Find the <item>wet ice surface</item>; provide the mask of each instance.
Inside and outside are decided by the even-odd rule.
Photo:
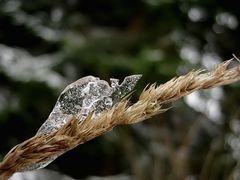
[[[95,116],[99,114],[99,113],[103,111],[111,108],[114,104],[118,102],[127,94],[134,88],[137,82],[141,77],[141,75],[133,75],[125,78],[123,82],[119,85],[118,79],[111,79],[111,87],[105,80],[101,80],[97,77],[89,76],[82,78],[71,84],[66,87],[62,93],[61,93],[53,110],[46,121],[40,128],[37,133],[37,135],[49,134],[55,131],[61,127],[73,116],[74,116],[80,121],[84,120],[89,113],[93,111]]]
[[[138,81],[141,77],[141,75],[133,75],[131,76],[127,76],[120,85],[118,79],[110,79],[112,85],[109,85],[107,81],[101,80],[97,77],[90,76],[84,77],[67,86],[64,90],[60,95],[57,101],[55,106],[50,114],[48,118],[39,129],[36,136],[42,135],[46,135],[52,133],[56,131],[64,125],[68,120],[74,116],[80,121],[84,120],[90,112],[94,112],[93,116],[97,116],[103,111],[109,109],[131,91],[132,91]],[[48,161],[35,164],[26,168],[23,171],[43,168],[58,157],[50,157]]]

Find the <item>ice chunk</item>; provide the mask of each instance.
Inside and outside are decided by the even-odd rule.
[[[111,87],[105,80],[101,80],[97,77],[90,76],[84,77],[67,86],[64,90],[60,95],[57,101],[55,106],[50,114],[48,118],[39,129],[36,136],[45,135],[52,133],[56,131],[64,125],[68,120],[74,116],[80,121],[84,120],[90,112],[94,112],[93,116],[97,116],[103,111],[109,109],[118,102],[128,93],[134,88],[137,82],[141,77],[141,75],[134,75],[130,76],[128,75],[120,85],[118,79],[111,79]],[[43,168],[57,158],[57,156],[49,157],[48,161],[37,163],[23,169],[23,171]]]
[[[118,102],[128,93],[133,89],[137,82],[141,77],[141,75],[134,75],[130,76],[127,76],[119,86],[119,79],[111,79],[111,87],[105,80],[101,80],[97,77],[89,76],[82,78],[71,84],[67,86],[64,90],[60,95],[54,108],[45,122],[40,128],[37,133],[37,135],[41,135],[48,134],[54,132],[61,127],[73,116],[74,116],[80,121],[84,120],[89,113],[94,111],[94,115],[97,115],[103,111],[111,108],[114,104]]]
[[[143,75],[132,75],[130,76],[125,77],[124,81],[119,85],[119,81],[120,80],[111,78],[110,80],[111,82],[111,86],[113,90],[111,97],[112,97],[114,103],[118,102],[133,89],[138,81],[141,77]]]

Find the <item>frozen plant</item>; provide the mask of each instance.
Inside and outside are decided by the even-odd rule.
[[[84,120],[90,112],[94,112],[94,116],[96,116],[103,111],[109,109],[118,102],[135,87],[136,84],[141,77],[141,75],[130,75],[132,76],[127,76],[121,84],[119,84],[119,80],[111,78],[111,87],[105,80],[101,80],[97,77],[91,76],[84,77],[67,86],[60,95],[57,101],[55,106],[50,114],[48,118],[38,130],[37,135],[45,135],[54,132],[63,126],[68,120],[74,116],[80,121]]]
[[[35,136],[17,145],[11,149],[0,164],[0,179],[8,179],[13,173],[21,171],[43,168],[55,159],[61,155],[77,146],[97,137],[119,125],[137,123],[147,119],[157,114],[165,112],[168,109],[162,109],[161,105],[168,102],[174,101],[195,91],[202,89],[207,89],[233,83],[240,80],[240,65],[233,67],[228,67],[232,60],[230,60],[217,65],[212,71],[208,72],[202,70],[192,71],[185,75],[174,78],[163,84],[158,85],[154,84],[147,86],[141,93],[137,102],[129,104],[129,98],[123,98],[127,93],[131,91],[141,76],[137,75],[126,77],[123,83],[119,84],[117,79],[111,79],[111,85],[104,81],[92,76],[85,77],[66,87],[59,97],[53,110],[46,122],[42,125]]]

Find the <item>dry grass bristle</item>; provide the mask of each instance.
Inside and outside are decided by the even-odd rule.
[[[137,102],[129,106],[128,104],[129,99],[125,98],[110,109],[102,113],[98,117],[93,117],[91,112],[84,121],[80,122],[74,117],[73,117],[61,128],[56,132],[47,135],[35,136],[17,145],[5,156],[3,161],[0,165],[0,180],[8,179],[14,172],[21,171],[34,164],[47,161],[52,157],[56,157],[75,147],[80,144],[82,144],[110,130],[117,125],[127,124],[131,124],[139,122],[149,118],[155,115],[166,111],[168,109],[161,109],[161,104],[178,99],[195,91],[201,89],[206,89],[232,83],[238,81],[240,78],[240,66],[228,69],[228,65],[232,61],[230,60],[220,64],[210,72],[206,72],[202,70],[192,71],[187,74],[186,75],[174,78],[167,82],[158,86],[155,84],[150,85],[143,90]]]

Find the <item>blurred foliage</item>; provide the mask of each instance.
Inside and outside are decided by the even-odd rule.
[[[204,0],[104,0],[94,0],[90,1],[80,0],[51,1],[43,0],[28,1],[18,0],[0,0],[0,136],[1,140],[0,153],[1,158],[13,146],[34,135],[37,129],[47,117],[55,103],[58,95],[66,85],[83,76],[94,75],[106,80],[112,77],[122,79],[129,74],[144,74],[133,97],[133,102],[144,87],[149,83],[162,83],[177,75],[183,74],[194,68],[212,68],[214,64],[230,58],[232,53],[239,55],[240,40],[239,27],[240,9],[237,1],[231,0],[208,1]],[[148,179],[156,180],[161,179],[239,179],[240,141],[240,123],[238,109],[240,105],[239,84],[198,93],[173,104],[173,109],[150,120],[142,123],[126,127],[118,127],[105,135],[83,145],[62,156],[47,167],[67,174],[76,178],[84,178],[92,175],[103,176],[122,174],[127,174],[133,179],[143,180]]]

